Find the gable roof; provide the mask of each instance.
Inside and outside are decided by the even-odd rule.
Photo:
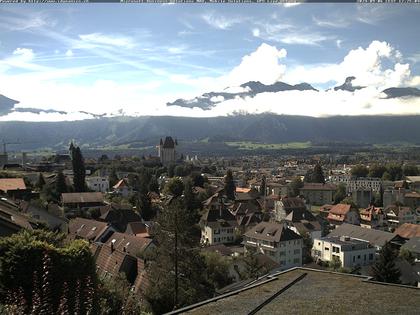
[[[26,190],[27,188],[23,179],[24,178],[0,178],[0,191],[6,192],[10,190]]]
[[[146,223],[142,222],[129,222],[125,231],[126,234],[134,235],[138,235],[140,234],[141,236],[146,237],[150,236],[149,233],[149,228],[150,228]]]
[[[330,209],[329,213],[337,215],[346,215],[351,209],[351,205],[345,204],[336,204]]]
[[[311,221],[316,221],[316,219],[313,214],[309,211],[305,209],[294,209],[287,215],[285,219],[286,221],[297,222],[302,220]]]
[[[344,223],[339,226],[334,230],[330,232],[327,236],[329,237],[340,236],[349,236],[349,237],[367,241],[373,245],[378,247],[382,247],[385,243],[390,241],[396,237],[396,235],[392,233],[387,232],[373,229],[366,228],[350,224]]]
[[[108,223],[78,217],[74,219],[70,220],[68,228],[69,230],[69,235],[70,239],[82,238],[89,241],[94,241],[98,240],[109,227]]]
[[[62,193],[62,202],[66,204],[69,203],[103,203],[104,199],[103,193],[99,192],[80,192],[78,193]]]
[[[105,243],[110,246],[113,245],[113,248],[125,253],[135,256],[143,251],[152,243],[152,239],[130,235],[123,233],[118,232],[114,232],[108,239]]]
[[[280,242],[292,240],[297,239],[301,239],[302,237],[293,231],[289,229],[282,224],[275,223],[271,222],[261,222],[256,226],[251,229],[243,235],[248,237],[253,238],[260,240],[265,240],[275,242]]]
[[[411,238],[416,237],[420,237],[420,225],[418,224],[416,224],[404,223],[393,232],[396,234],[397,234],[402,237],[410,239]]]
[[[283,207],[289,209],[297,209],[301,208],[302,209],[306,209],[306,207],[303,200],[301,198],[295,197],[285,197],[281,199],[282,204],[283,202]]]

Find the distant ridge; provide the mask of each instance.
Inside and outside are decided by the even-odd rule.
[[[8,139],[18,139],[23,143],[35,143],[27,144],[28,148],[63,148],[67,147],[69,139],[74,139],[81,145],[93,147],[126,143],[140,139],[153,144],[164,136],[170,135],[175,136],[182,141],[199,141],[206,138],[208,142],[241,141],[253,141],[267,143],[280,143],[310,141],[315,142],[341,142],[381,144],[400,142],[416,144],[420,144],[420,116],[340,116],[321,118],[267,114],[258,115],[244,115],[208,118],[171,117],[166,116],[102,118],[86,120],[65,122],[0,122],[0,130],[1,138]]]

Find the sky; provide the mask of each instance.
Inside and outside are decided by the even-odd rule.
[[[420,6],[413,4],[292,4],[117,4],[104,3],[96,4],[0,5],[0,94],[19,102],[7,113],[3,112],[0,120],[53,121],[85,119],[101,115],[163,115],[201,117],[223,116],[235,113],[257,113],[270,112],[278,114],[305,115],[319,117],[333,115],[379,115],[420,114],[420,97],[386,99],[382,91],[391,87],[420,87],[420,46],[418,38],[420,31]],[[221,102],[210,110],[166,105],[179,98],[191,99],[207,92],[234,89],[247,81],[259,81],[268,85],[279,81],[291,84],[308,83],[320,91],[294,91],[258,94],[254,97],[238,98]],[[330,89],[342,84],[349,75],[357,78],[351,83],[365,88],[352,92]]]

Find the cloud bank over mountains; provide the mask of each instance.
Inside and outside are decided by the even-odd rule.
[[[199,117],[227,116],[236,113],[257,113],[270,112],[278,114],[305,115],[317,117],[339,115],[372,115],[383,114],[387,115],[420,114],[420,76],[412,75],[409,64],[401,52],[385,41],[375,41],[364,47],[356,47],[349,51],[340,62],[319,64],[294,64],[286,49],[263,43],[252,52],[244,56],[238,65],[218,76],[195,76],[183,74],[168,74],[166,82],[128,83],[110,79],[98,80],[90,84],[76,84],[65,80],[72,76],[82,76],[91,70],[87,67],[64,69],[50,69],[35,62],[36,58],[36,51],[23,47],[16,48],[13,55],[0,60],[0,94],[17,101],[11,105],[10,101],[3,106],[0,99],[0,121],[12,120],[45,121],[73,120],[108,116],[131,115],[135,116],[148,115],[161,115]],[[257,91],[248,82],[258,82],[265,86],[280,86],[279,81],[298,88],[276,89],[265,88]],[[82,38],[96,44],[108,43],[103,37],[96,34]],[[31,73],[11,74],[6,70],[11,68],[31,69]],[[171,84],[182,84],[189,88],[182,91],[174,91],[169,88]],[[210,105],[207,109],[199,105],[200,97]],[[300,83],[307,83],[302,89]]]

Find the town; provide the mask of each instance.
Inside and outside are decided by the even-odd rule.
[[[8,314],[160,314],[169,312],[199,314],[217,313],[287,312],[287,304],[293,301],[300,312],[324,311],[331,306],[322,299],[341,299],[346,293],[347,299],[331,313],[362,313],[367,302],[372,309],[387,313],[415,313],[420,305],[420,163],[417,154],[402,159],[390,154],[378,159],[356,154],[334,157],[323,153],[306,155],[222,157],[190,155],[173,134],[156,139],[156,153],[145,156],[101,156],[85,158],[77,143],[70,141],[68,151],[43,156],[17,152],[9,156],[4,141],[4,152],[0,157],[0,267],[1,308]],[[387,296],[402,300],[399,304],[388,304]],[[317,295],[321,289],[333,288],[322,298]],[[286,291],[280,300],[270,299]]]

